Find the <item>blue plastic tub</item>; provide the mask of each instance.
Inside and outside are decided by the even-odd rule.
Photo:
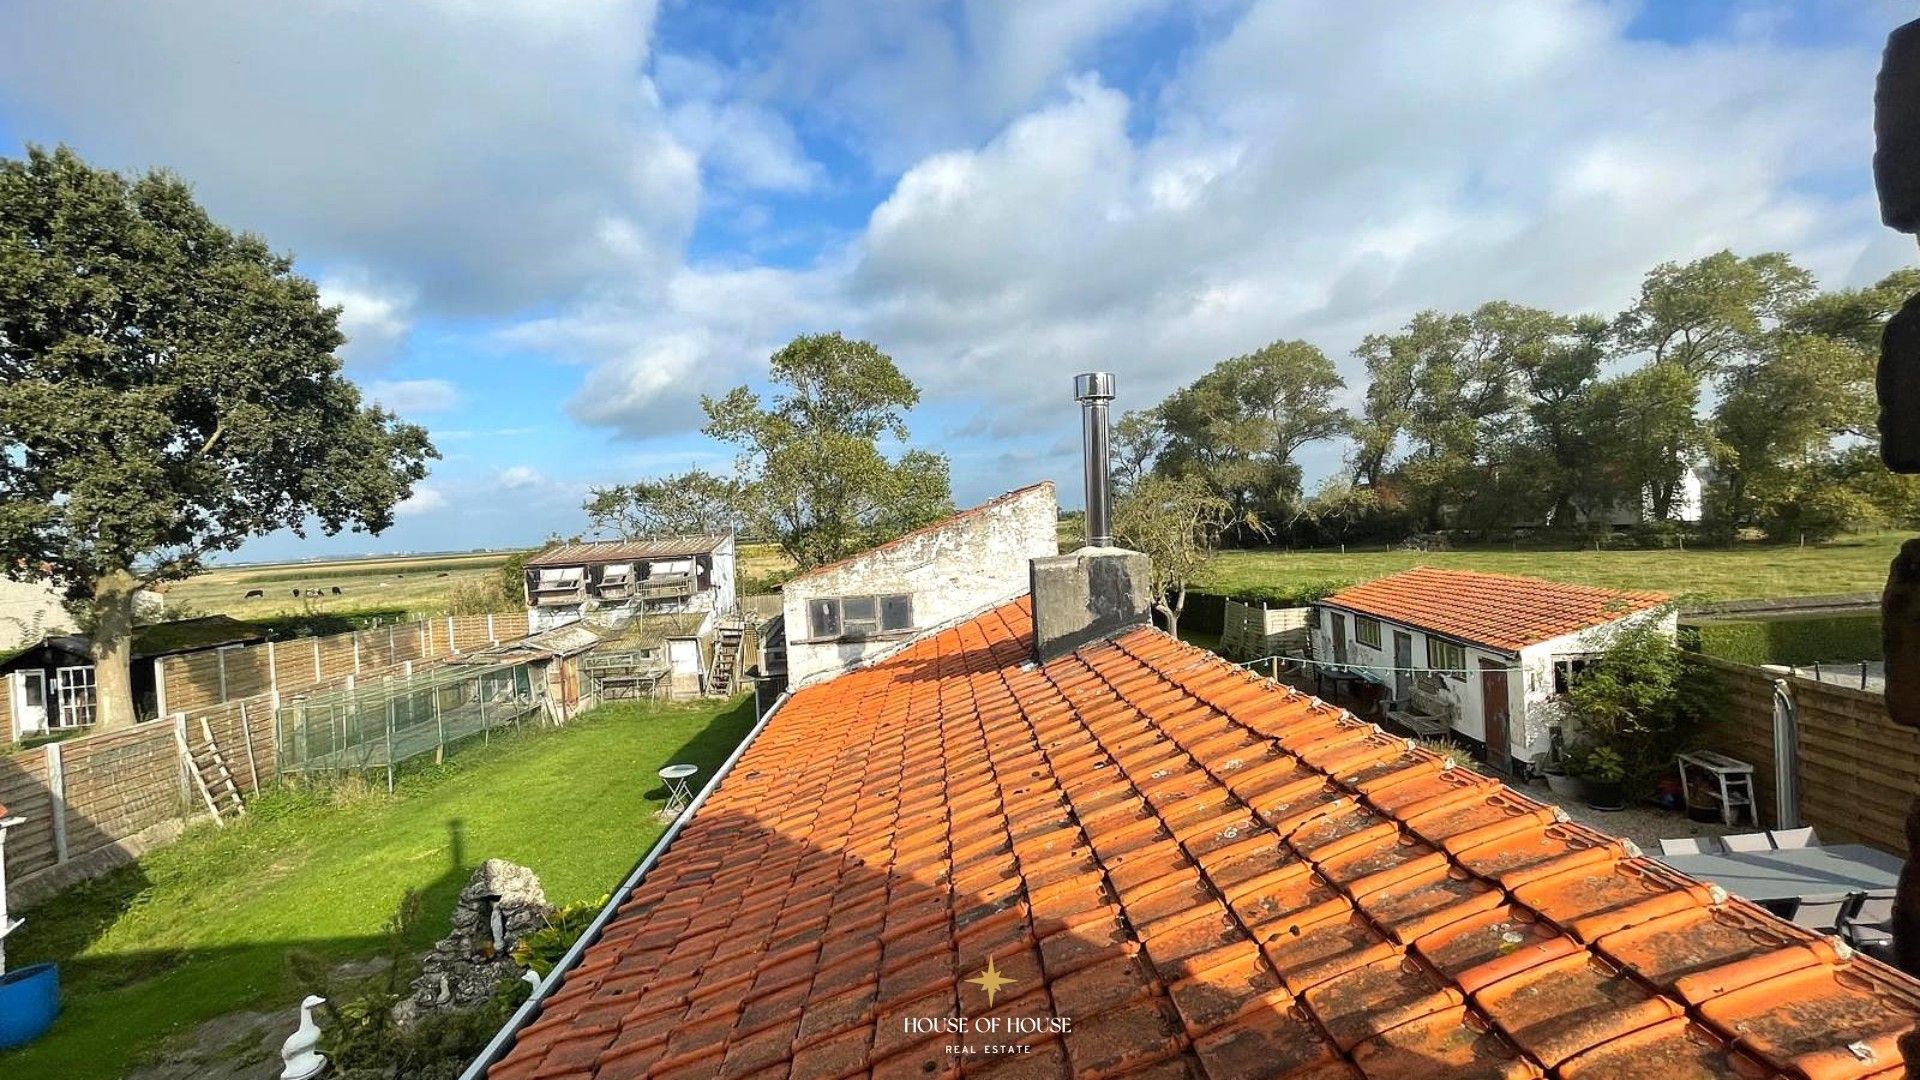
[[[11,1049],[33,1041],[50,1028],[60,1008],[57,967],[50,962],[25,967],[0,975],[0,1050]]]

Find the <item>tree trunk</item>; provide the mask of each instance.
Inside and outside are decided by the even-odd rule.
[[[1182,586],[1175,591],[1175,603],[1166,609],[1167,620],[1168,624],[1167,631],[1169,635],[1177,639],[1179,637],[1178,628],[1179,620],[1183,612],[1186,595],[1186,588]]]
[[[96,689],[95,723],[97,730],[111,730],[131,727],[135,722],[135,709],[130,674],[130,653],[133,624],[134,597],[138,588],[137,580],[127,571],[113,571],[100,576],[93,584],[90,654],[94,662]]]

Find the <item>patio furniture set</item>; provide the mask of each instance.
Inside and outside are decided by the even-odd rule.
[[[1850,945],[1882,960],[1890,959],[1893,898],[1902,863],[1898,857],[1858,843],[1822,847],[1812,828],[1700,838],[1662,839],[1660,862],[1686,874],[1717,885],[1807,929],[1841,935]]]

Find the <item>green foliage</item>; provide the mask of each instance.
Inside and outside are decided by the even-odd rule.
[[[1682,626],[1682,643],[1702,654],[1749,665],[1779,664],[1793,665],[1882,659],[1881,616],[1875,611],[1845,614],[1795,616],[1764,619],[1705,619]]]
[[[1611,746],[1596,744],[1577,748],[1569,754],[1569,769],[1572,775],[1588,780],[1604,783],[1619,783],[1627,777],[1627,762],[1620,752]]]
[[[1115,507],[1114,530],[1118,543],[1148,555],[1152,570],[1150,593],[1170,632],[1176,634],[1189,583],[1216,553],[1222,532],[1237,519],[1232,502],[1212,491],[1206,480],[1192,474],[1173,477],[1153,475],[1141,480]],[[1261,527],[1257,520],[1245,522],[1255,530]]]
[[[1694,730],[1717,714],[1721,692],[1710,672],[1685,662],[1685,655],[1665,635],[1651,619],[1613,630],[1602,652],[1574,677],[1566,696],[1566,710],[1571,722],[1574,774],[1597,780],[1643,779],[1666,767],[1675,752],[1690,740]]]
[[[584,507],[595,531],[609,531],[622,538],[631,539],[721,533],[733,529],[739,517],[743,491],[740,482],[698,469],[629,484],[592,488]]]
[[[941,455],[910,449],[890,459],[881,451],[880,440],[906,441],[905,413],[919,401],[918,391],[888,356],[871,344],[832,334],[800,336],[772,356],[770,378],[778,389],[767,404],[749,387],[739,386],[721,398],[703,398],[706,435],[739,446],[739,510],[750,533],[773,539],[801,570],[843,558],[951,513],[948,461]]]
[[[610,894],[597,900],[577,902],[559,906],[549,913],[542,928],[521,938],[516,944],[512,956],[515,962],[545,978],[562,959],[611,899]]]
[[[130,178],[90,167],[69,150],[30,148],[24,160],[0,159],[0,506],[0,556],[9,572],[50,576],[64,585],[96,642],[103,724],[132,723],[124,650],[135,589],[193,574],[208,556],[275,529],[382,532],[436,454],[423,430],[364,402],[340,370],[338,309],[322,306],[316,287],[259,238],[222,228],[195,202],[185,181],[161,171]]]
[[[327,998],[320,1008],[321,1050],[330,1058],[335,1074],[346,1078],[403,1077],[409,1080],[451,1080],[461,1074],[531,991],[518,979],[503,980],[488,1003],[476,1008],[422,1015],[405,1028],[395,1022],[394,1008],[409,996],[419,966],[413,942],[422,935],[422,903],[419,894],[409,890],[386,928],[381,970],[369,977],[353,980],[337,979],[323,959],[299,951],[288,955],[289,968],[306,991]]]
[[[314,611],[252,618],[248,621],[263,628],[273,640],[338,634],[406,621],[410,616],[409,610],[401,607],[374,607],[342,611]]]
[[[1163,476],[1196,476],[1229,505],[1230,525],[1240,535],[1255,532],[1242,523],[1286,520],[1298,512],[1302,470],[1293,458],[1304,445],[1344,433],[1351,421],[1334,400],[1344,384],[1332,362],[1317,348],[1303,341],[1276,341],[1251,354],[1224,360],[1190,385],[1174,392],[1152,412],[1159,431],[1149,431],[1136,413],[1122,418],[1120,437],[1123,482],[1134,484],[1144,450],[1156,444],[1154,470]]]

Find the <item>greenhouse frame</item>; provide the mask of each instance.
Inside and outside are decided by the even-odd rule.
[[[547,707],[546,660],[530,659],[518,662],[487,665],[449,664],[407,676],[317,694],[285,704],[276,714],[278,769],[281,774],[385,770],[390,791],[396,764],[431,752],[440,758],[449,745],[477,735],[484,740],[493,729],[543,717]]]

